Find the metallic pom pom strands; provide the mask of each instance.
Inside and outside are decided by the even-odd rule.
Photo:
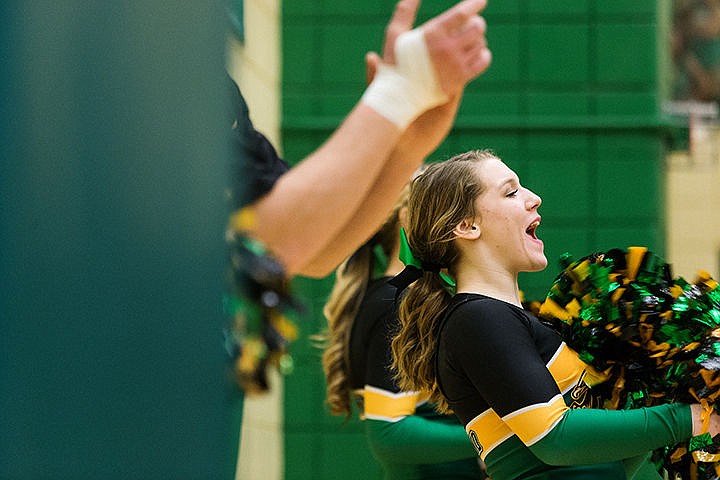
[[[299,336],[297,326],[291,318],[302,312],[303,308],[290,294],[288,281],[282,265],[269,255],[261,244],[239,234],[231,233],[227,243],[230,248],[231,277],[232,290],[225,296],[225,309],[232,322],[225,332],[225,346],[231,361],[231,370],[240,387],[248,394],[255,394],[267,391],[269,387],[267,373],[268,368],[277,368],[285,375],[293,369],[293,363],[287,346]]]
[[[720,408],[720,290],[716,281],[706,272],[701,272],[692,284],[681,277],[673,278],[670,266],[659,257],[643,247],[631,247],[626,250],[617,249],[592,254],[575,261],[567,254],[561,258],[562,272],[555,280],[539,310],[539,318],[559,331],[566,343],[578,353],[582,360],[608,375],[610,379],[597,390],[605,407],[611,409],[629,409],[674,402],[701,403],[708,414]],[[720,476],[720,438],[713,439],[706,433],[679,445],[675,445],[656,452],[657,459],[673,478],[709,480]]]

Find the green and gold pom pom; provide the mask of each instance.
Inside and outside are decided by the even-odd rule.
[[[701,403],[707,412],[720,411],[720,292],[717,282],[706,272],[699,272],[693,283],[672,275],[670,265],[644,247],[631,247],[625,250],[617,249],[592,254],[574,261],[567,253],[561,258],[562,272],[555,280],[537,314],[539,318],[559,331],[566,343],[577,352],[583,361],[608,375],[609,379],[600,391],[606,409],[629,409],[676,402]],[[720,439],[705,434],[678,445],[669,446],[655,455],[672,478],[712,480],[720,474]]]

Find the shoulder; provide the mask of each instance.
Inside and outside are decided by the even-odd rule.
[[[479,294],[462,293],[455,296],[448,310],[450,317],[459,319],[478,318],[492,320],[512,317],[522,321],[529,321],[530,315],[522,309],[516,306],[506,302]]]
[[[386,308],[393,308],[395,301],[396,288],[388,282],[389,278],[384,277],[371,281],[368,285],[363,300],[363,304]]]
[[[520,308],[509,303],[479,294],[457,294],[446,312],[446,317],[442,330],[453,336],[471,336],[494,337],[504,332],[515,330],[527,330],[532,328],[533,317],[527,312]]]
[[[231,124],[234,132],[233,139],[233,147],[235,151],[234,174],[235,178],[234,193],[236,197],[234,208],[238,208],[254,201],[271,190],[278,178],[289,170],[289,166],[277,153],[275,149],[266,137],[255,129],[250,119],[248,107],[239,89],[232,79],[228,79],[233,105],[233,116]]]
[[[394,318],[395,306],[395,296],[396,288],[388,283],[389,278],[380,278],[369,283],[364,296],[362,300],[358,314],[358,319],[368,319],[364,321],[373,321],[373,323],[382,318]]]

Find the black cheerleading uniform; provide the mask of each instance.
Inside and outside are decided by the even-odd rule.
[[[239,89],[233,80],[228,77],[228,81],[233,105],[231,123],[234,132],[233,143],[235,158],[233,169],[233,208],[237,209],[258,199],[271,189],[279,177],[288,171],[290,167],[284,160],[280,158],[275,149],[265,136],[255,129],[250,118],[248,107]]]
[[[486,479],[473,449],[457,419],[450,415],[441,415],[416,392],[401,392],[393,380],[389,366],[391,362],[391,336],[398,327],[398,322],[394,307],[395,288],[388,283],[386,277],[370,282],[353,325],[350,341],[349,353],[351,385],[356,394],[371,450],[383,467],[386,479],[400,480],[419,479]]]
[[[654,449],[688,439],[691,435],[691,415],[688,405],[674,404],[630,410],[602,410],[592,396],[592,388],[605,380],[604,375],[583,362],[560,338],[558,334],[522,308],[480,294],[460,293],[455,296],[441,324],[436,362],[438,383],[444,396],[461,422],[486,465],[488,473],[493,480],[518,479],[589,479],[661,478],[658,473],[647,467],[646,457]]]

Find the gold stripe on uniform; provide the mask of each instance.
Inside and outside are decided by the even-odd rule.
[[[604,381],[608,378],[605,374],[596,370],[589,365],[583,362],[575,352],[563,342],[554,356],[548,363],[547,367],[558,386],[561,393],[565,394],[576,385],[581,378],[590,388]]]
[[[486,455],[498,445],[514,434],[492,408],[484,412],[473,419],[466,426],[466,431],[471,438],[476,437],[480,445],[479,452],[481,458],[485,459]]]
[[[393,422],[398,421],[406,416],[414,414],[420,396],[418,392],[401,392],[397,393],[384,390],[374,387],[366,385],[364,389],[364,414],[365,418]]]
[[[547,402],[528,406],[514,412],[506,416],[502,419],[508,426],[520,439],[524,443],[529,446],[540,440],[561,420],[563,413],[569,409],[565,403],[562,395],[558,394]]]

